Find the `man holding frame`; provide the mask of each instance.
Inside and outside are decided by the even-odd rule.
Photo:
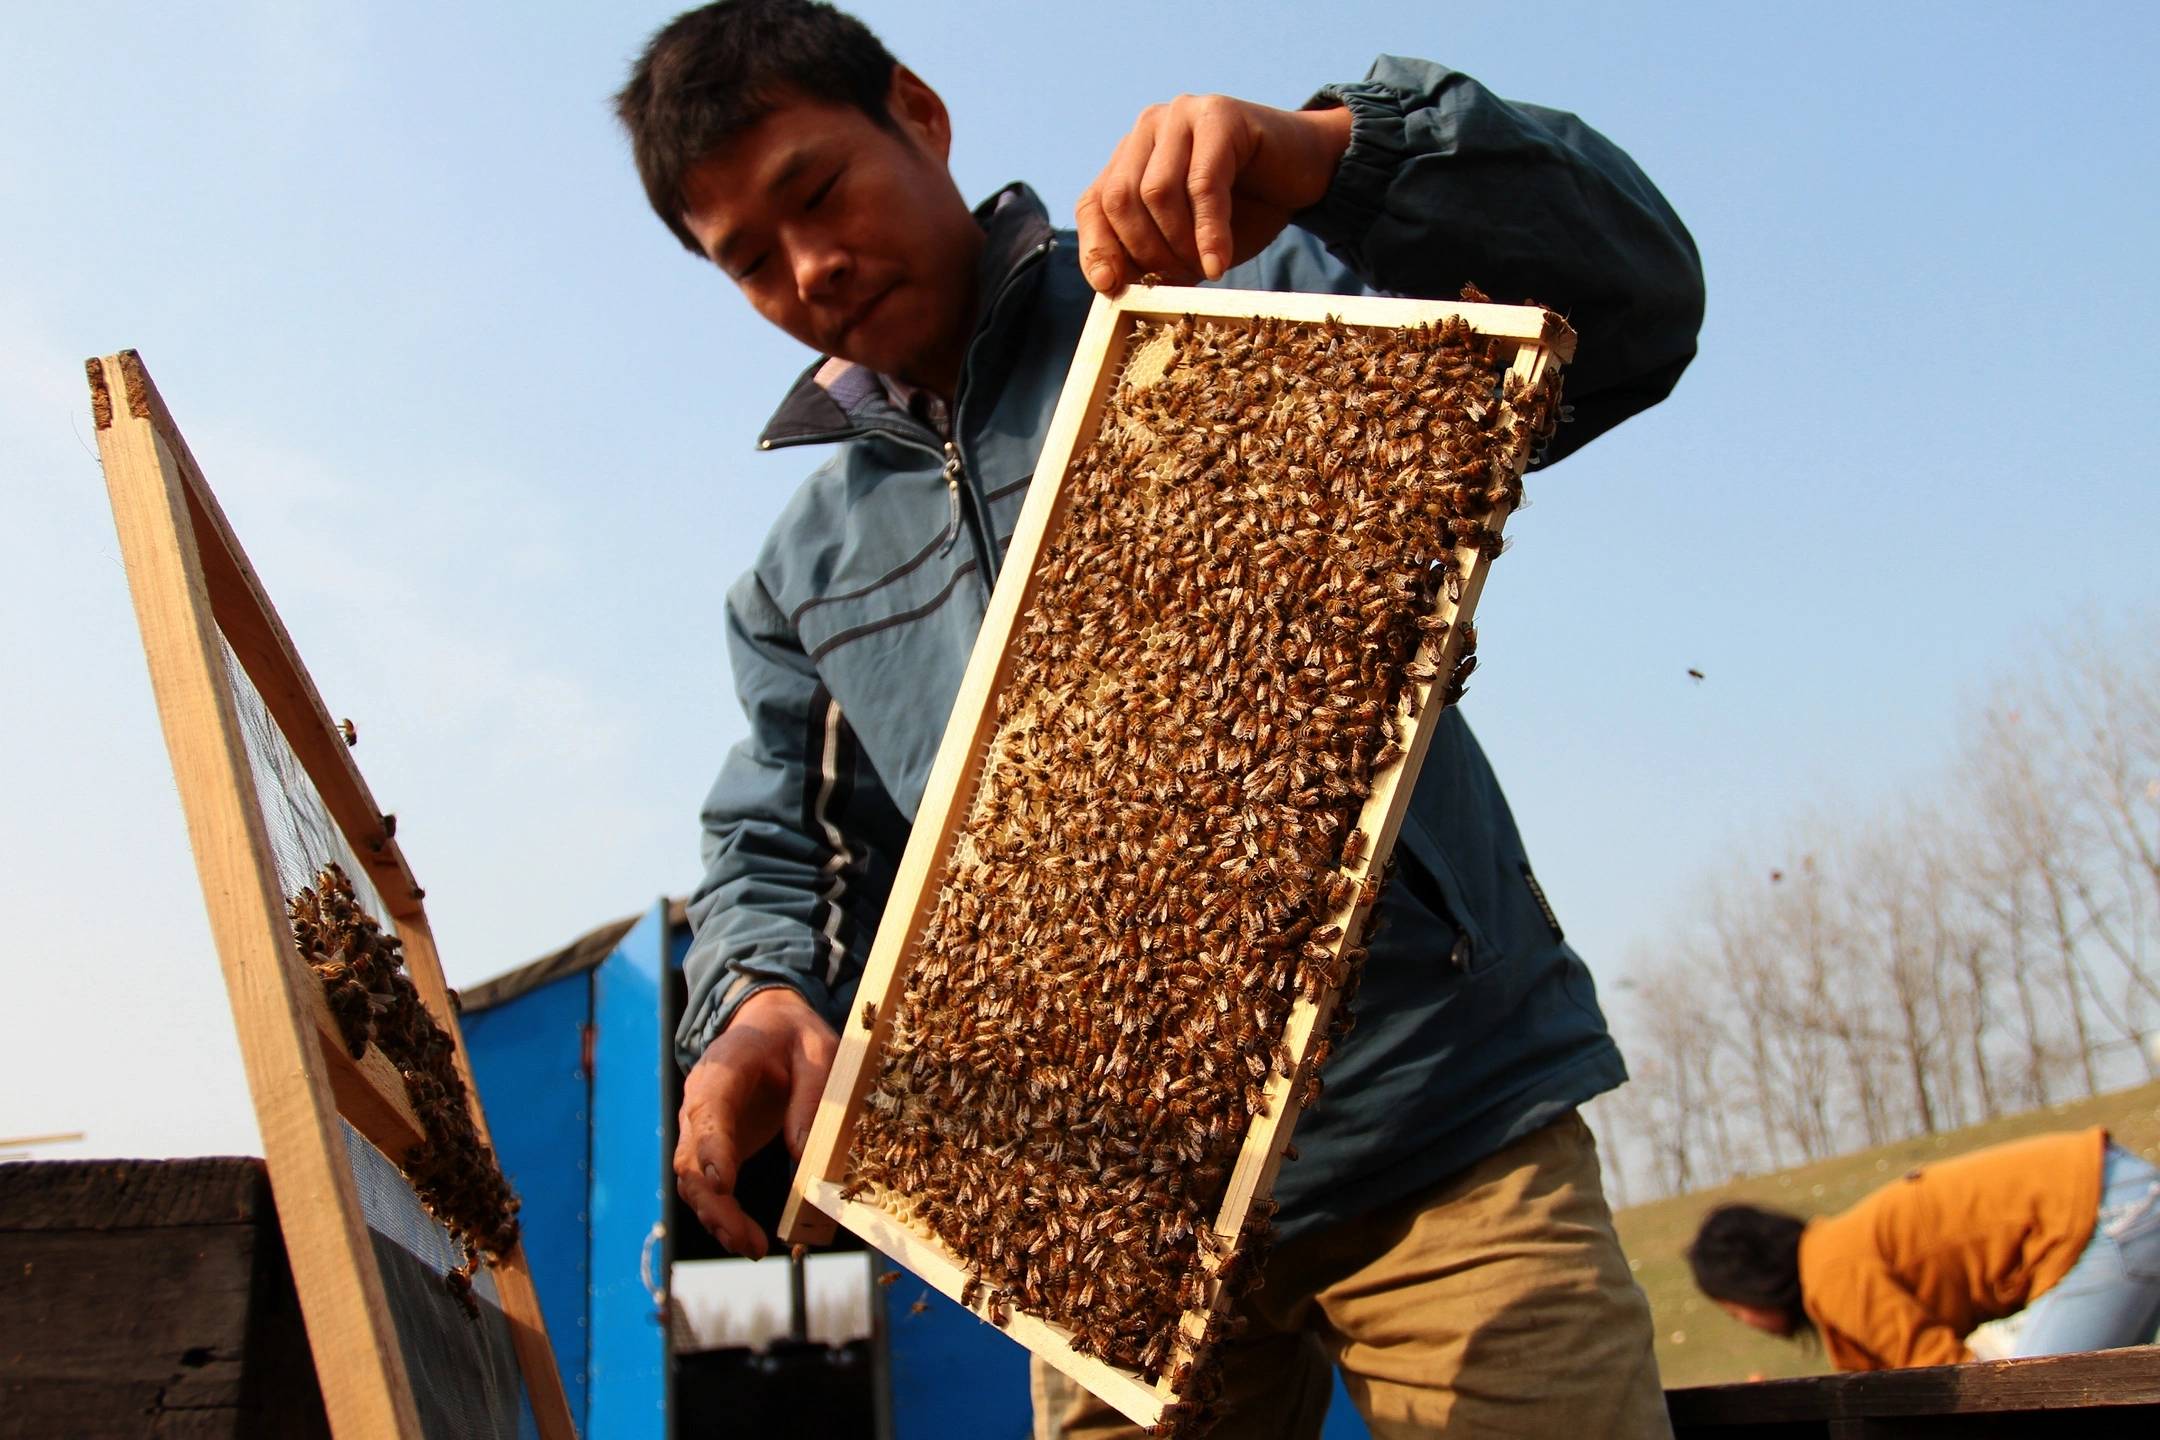
[[[799,1156],[938,742],[1094,290],[1112,292],[1146,274],[1263,289],[1451,297],[1472,281],[1505,303],[1535,298],[1567,316],[1580,341],[1566,380],[1573,413],[1543,457],[1548,464],[1666,395],[1692,356],[1702,305],[1700,266],[1685,228],[1628,156],[1570,114],[1499,100],[1466,76],[1426,62],[1384,56],[1362,82],[1326,86],[1296,112],[1219,96],[1185,96],[1144,112],[1079,202],[1076,232],[1055,231],[1031,191],[1014,185],[971,210],[946,169],[953,122],[940,97],[851,17],[809,0],[725,0],[679,17],[654,37],[617,101],[652,208],[687,250],[719,266],[761,316],[821,354],[760,437],[761,447],[834,443],[728,597],[725,628],[750,727],[709,796],[680,1057],[689,1068],[675,1165],[682,1197],[730,1250],[757,1257],[769,1242],[732,1193],[740,1162],[778,1136]],[[1584,965],[1565,942],[1483,753],[1455,711],[1443,717],[1396,851],[1399,864],[1356,1006],[1359,1024],[1330,1062],[1326,1095],[1299,1122],[1300,1161],[1281,1172],[1275,1255],[1224,1358],[1226,1434],[1317,1436],[1335,1362],[1377,1434],[1665,1435],[1646,1303],[1613,1236],[1593,1146],[1575,1107],[1625,1079]],[[1130,1433],[1123,1419],[1037,1366],[1038,1427],[1072,1437]]]

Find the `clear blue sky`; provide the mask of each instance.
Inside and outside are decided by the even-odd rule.
[[[90,440],[80,360],[127,345],[143,351],[335,711],[359,720],[362,762],[424,881],[454,983],[494,974],[695,880],[696,803],[740,725],[715,624],[722,595],[810,458],[756,455],[750,437],[806,357],[758,325],[717,273],[682,254],[644,207],[605,99],[668,6],[256,4],[34,6],[11,15],[0,127],[0,659],[13,682],[0,695],[0,911],[9,927],[0,1135],[87,1128],[91,1154],[241,1152],[257,1146]],[[1389,50],[1443,59],[1511,96],[1574,109],[1633,152],[1694,230],[1710,277],[1703,353],[1673,399],[1543,477],[1485,600],[1481,668],[1465,710],[1493,754],[1570,937],[1609,983],[1732,848],[1770,843],[1800,813],[1869,808],[1932,779],[1966,710],[2080,615],[2148,614],[2155,604],[2156,171],[2149,74],[2160,30],[2151,6],[1156,4],[1028,8],[963,0],[860,10],[952,106],[964,191],[1027,177],[1063,215],[1138,108],[1186,89],[1292,104]]]

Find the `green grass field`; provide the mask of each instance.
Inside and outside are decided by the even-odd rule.
[[[1919,1163],[2042,1132],[2106,1124],[2116,1142],[2160,1162],[2160,1082],[2083,1101],[2065,1103],[1931,1137],[1921,1137],[1631,1208],[1616,1215],[1619,1233],[1653,1308],[1662,1376],[1667,1387],[1820,1373],[1828,1368],[1818,1349],[1761,1335],[1727,1318],[1695,1290],[1682,1254],[1703,1214],[1716,1203],[1742,1199],[1807,1215],[1840,1211]]]

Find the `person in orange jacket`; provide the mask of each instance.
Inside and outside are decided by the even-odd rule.
[[[2095,1128],[2009,1142],[1914,1170],[1840,1214],[1811,1220],[1746,1204],[1725,1204],[1708,1213],[1686,1255],[1699,1288],[1723,1310],[1749,1326],[1784,1338],[1814,1333],[1839,1370],[1873,1370],[1970,1361],[1966,1338],[1980,1324],[2025,1310],[2015,1346],[2018,1355],[2060,1354],[2153,1342],[2160,1327],[2160,1172]]]

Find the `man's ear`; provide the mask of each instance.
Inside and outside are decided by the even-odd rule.
[[[940,96],[908,68],[896,62],[887,95],[888,113],[894,125],[942,163],[948,161],[952,136],[950,116]]]

